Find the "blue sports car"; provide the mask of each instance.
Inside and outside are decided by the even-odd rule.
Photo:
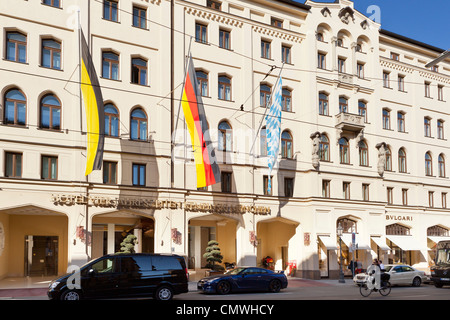
[[[261,291],[278,292],[282,289],[286,288],[288,284],[288,280],[284,273],[278,273],[267,269],[255,267],[237,267],[237,268],[230,270],[223,274],[207,277],[200,280],[197,285],[198,290],[207,293],[227,294],[231,292],[250,291]]]

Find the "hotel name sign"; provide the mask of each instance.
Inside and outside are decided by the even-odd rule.
[[[52,194],[51,201],[56,205],[64,205],[68,206],[75,205],[89,205],[98,207],[113,208],[128,208],[149,209],[153,209],[157,210],[162,209],[184,209],[191,212],[206,212],[220,214],[241,214],[250,213],[258,215],[270,215],[271,211],[270,207],[247,205],[236,205],[220,203],[216,204],[207,203],[175,201],[171,200],[155,200],[136,198],[117,198],[98,196],[72,195],[59,194]]]

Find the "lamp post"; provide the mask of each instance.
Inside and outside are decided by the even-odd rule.
[[[339,283],[345,283],[344,275],[342,266],[343,262],[342,257],[342,240],[343,228],[341,225],[341,223],[339,223],[337,229],[337,234],[339,237],[339,242],[340,248],[339,246],[340,252],[340,266],[339,279]]]

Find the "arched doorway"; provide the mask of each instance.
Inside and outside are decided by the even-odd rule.
[[[138,238],[134,250],[139,253],[154,253],[154,238],[155,222],[152,217],[132,212],[124,211],[111,212],[113,213],[100,214],[93,217],[92,222],[92,245],[91,258],[96,258],[106,254],[115,253],[120,251],[120,245],[127,235],[132,234]]]
[[[289,261],[295,260],[299,263],[298,259],[300,250],[300,243],[298,228],[300,224],[297,222],[281,217],[276,217],[276,218],[264,220],[257,223],[257,231],[256,235],[257,243],[257,264],[260,266],[276,270],[285,270],[288,266]],[[266,264],[267,260],[273,260],[272,264]]]

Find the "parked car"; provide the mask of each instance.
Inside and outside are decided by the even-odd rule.
[[[206,277],[198,281],[197,288],[204,293],[210,293],[227,294],[231,292],[254,291],[261,291],[278,292],[282,289],[286,288],[288,284],[288,280],[284,273],[256,267],[237,267],[237,268],[230,270],[223,274]]]
[[[426,281],[427,277],[424,272],[416,269],[408,265],[402,264],[397,265],[385,265],[385,272],[389,274],[390,278],[389,282],[393,285],[405,285],[420,286],[422,282]],[[368,275],[365,273],[361,273],[354,276],[353,280],[355,284],[360,285],[366,282]]]
[[[115,254],[104,256],[89,262],[80,268],[79,275],[79,288],[72,288],[77,282],[71,279],[78,274],[68,274],[54,280],[49,286],[48,295],[49,299],[68,300],[107,298],[142,297],[153,297],[158,300],[171,300],[173,295],[188,292],[188,274],[184,258],[177,255],[151,254]]]

